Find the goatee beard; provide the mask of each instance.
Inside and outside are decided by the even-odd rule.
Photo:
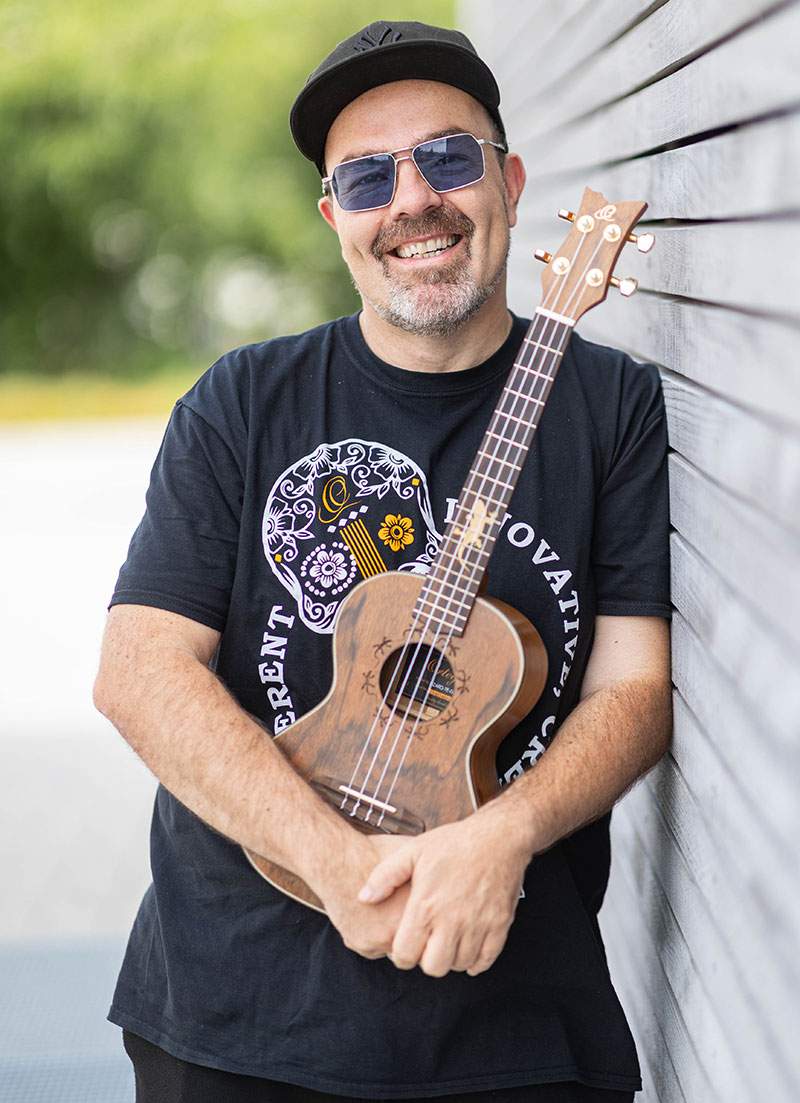
[[[471,219],[456,209],[445,207],[423,218],[408,219],[380,231],[372,246],[373,256],[382,263],[388,294],[388,303],[376,303],[356,284],[356,290],[385,322],[414,335],[429,337],[449,337],[476,315],[492,295],[505,273],[508,253],[508,248],[497,271],[486,285],[477,284],[471,269],[470,243],[475,227]],[[450,263],[416,271],[406,280],[391,268],[387,255],[408,239],[456,235],[463,239],[464,253]]]

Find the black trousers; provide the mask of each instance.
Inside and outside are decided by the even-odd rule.
[[[134,1066],[136,1081],[136,1103],[349,1103],[346,1097],[318,1092],[294,1085],[226,1072],[190,1063],[174,1057],[138,1036],[125,1031],[123,1035],[125,1048]],[[634,1093],[592,1088],[573,1082],[558,1083],[463,1093],[440,1097],[428,1103],[633,1103]],[[379,1103],[409,1103],[409,1101],[383,1100]]]

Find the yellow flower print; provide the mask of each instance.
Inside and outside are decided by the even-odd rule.
[[[414,542],[414,532],[411,519],[397,515],[386,515],[383,526],[379,529],[378,536],[393,552],[397,552]]]

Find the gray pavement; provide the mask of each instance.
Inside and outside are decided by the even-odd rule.
[[[127,930],[149,879],[146,841],[155,782],[112,728],[91,706],[91,691],[107,602],[131,534],[143,510],[148,474],[163,428],[163,421],[134,420],[3,427],[0,433],[0,606],[3,612],[0,653],[0,878],[0,1099],[5,1103],[68,1101],[115,1103],[132,1099],[131,1077],[115,1031],[104,1020]]]

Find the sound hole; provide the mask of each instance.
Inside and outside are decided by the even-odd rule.
[[[405,655],[402,649],[390,654],[382,668],[379,679],[381,691],[391,706],[415,719],[428,720],[436,717],[450,704],[454,691],[455,680],[451,663],[438,651],[426,646],[419,651],[413,646]]]

